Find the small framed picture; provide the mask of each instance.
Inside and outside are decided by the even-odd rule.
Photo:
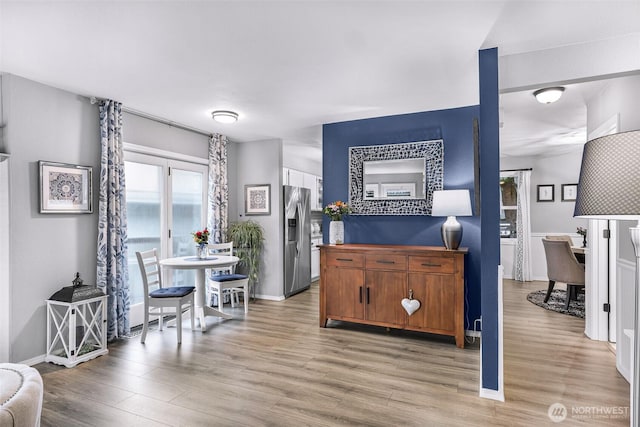
[[[270,184],[263,184],[261,185],[245,185],[245,215],[270,215]]]
[[[87,166],[83,166],[61,163],[43,161],[39,161],[40,189],[40,213],[92,213],[92,168]]]
[[[544,185],[537,185],[537,202],[554,202],[554,184],[546,184]]]
[[[561,200],[564,201],[576,201],[578,184],[562,184],[561,187]]]

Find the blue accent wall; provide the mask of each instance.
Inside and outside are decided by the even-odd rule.
[[[483,256],[481,272],[482,291],[481,296],[482,318],[482,373],[481,384],[484,389],[498,390],[499,380],[498,375],[500,362],[499,358],[498,315],[498,266],[500,261],[499,214],[500,199],[499,192],[499,98],[498,75],[498,50],[494,48],[479,51],[480,100],[480,158],[481,172],[480,181],[482,222],[481,226],[482,252]]]
[[[383,117],[328,124],[323,125],[323,199],[326,204],[338,200],[347,201],[349,197],[348,191],[349,169],[348,163],[349,147],[378,145],[442,139],[444,144],[444,189],[469,189],[474,207],[474,163],[473,120],[481,115],[479,105],[460,108]],[[350,215],[345,218],[345,243],[420,245],[443,246],[439,228],[446,218],[426,216],[374,216]],[[473,321],[480,317],[481,249],[481,225],[479,216],[457,218],[463,226],[463,236],[461,247],[470,248],[466,261],[466,278],[465,329],[473,329]],[[323,221],[324,243],[328,242],[329,219],[325,217]]]

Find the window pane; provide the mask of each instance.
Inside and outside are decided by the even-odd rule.
[[[511,209],[505,209],[501,210],[500,229],[500,238],[516,238],[517,236],[516,232],[517,220],[517,210]]]
[[[517,185],[515,177],[501,177],[500,183],[501,195],[501,206],[517,206]]]
[[[143,302],[143,296],[142,281],[135,252],[155,248],[160,252],[158,256],[162,257],[161,234],[162,179],[162,166],[152,165],[125,161],[128,240],[128,256],[130,299],[132,305]]]
[[[172,228],[173,256],[196,255],[196,246],[191,233],[206,227],[202,222],[202,216],[203,208],[202,204],[203,188],[203,173],[195,172],[172,168],[171,172],[172,182]],[[174,275],[174,286],[195,286],[195,272],[191,270],[175,270]]]
[[[501,207],[500,205],[500,238],[516,238],[517,216],[517,178],[513,176],[500,176]]]

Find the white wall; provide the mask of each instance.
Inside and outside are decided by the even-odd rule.
[[[306,146],[303,144],[297,144],[290,142],[283,143],[282,167],[293,169],[312,174],[318,176],[322,176],[322,150],[315,147]]]
[[[235,182],[235,192],[238,196],[232,201],[230,195],[230,204],[235,203],[235,209],[230,207],[230,221],[237,220],[252,220],[261,224],[265,232],[265,239],[261,269],[260,282],[256,289],[256,296],[260,298],[273,299],[284,299],[283,245],[282,178],[282,142],[279,138],[271,140],[237,143],[232,149],[235,159],[233,166],[234,175],[233,180],[230,173],[230,189],[232,180]],[[252,216],[244,216],[244,187],[248,184],[271,184],[271,215]]]
[[[140,117],[129,113],[123,113],[123,138],[127,143],[131,143],[206,159],[208,158],[208,136],[183,130],[178,128]]]
[[[9,351],[11,339],[11,295],[9,269],[9,186],[9,159],[3,155],[0,150],[0,363],[11,361]]]
[[[532,168],[531,179],[530,205],[531,219],[531,233],[556,233],[575,234],[577,227],[587,227],[589,221],[573,217],[575,202],[561,202],[561,184],[578,184],[582,155],[582,146],[577,146],[570,153],[551,157],[539,156],[530,156],[501,158],[500,170]],[[543,184],[553,184],[555,188],[555,202],[537,202],[537,186]],[[505,269],[505,278],[508,273]]]
[[[70,285],[75,273],[79,271],[86,284],[96,284],[97,202],[100,150],[98,108],[85,97],[34,82],[17,76],[4,74],[2,78],[1,104],[3,121],[2,149],[11,154],[9,173],[10,212],[9,261],[0,260],[0,270],[10,272],[10,349],[9,358],[10,362],[33,361],[45,353],[46,339],[46,299],[62,287]],[[39,214],[39,190],[38,159],[83,165],[93,167],[94,214]],[[207,158],[207,137],[130,115],[125,113],[123,120],[125,142]]]
[[[617,114],[619,115],[619,132],[635,130],[640,130],[640,114],[638,114],[638,99],[640,99],[640,75],[626,77],[609,80],[607,85],[600,93],[587,103],[587,129],[589,133]],[[618,221],[618,253],[619,257],[635,263],[635,257],[628,230],[630,226],[635,226],[635,221]]]
[[[616,361],[617,369],[630,381],[629,371],[631,362],[628,356],[632,350],[631,339],[624,333],[625,329],[634,329],[634,317],[640,315],[635,310],[634,303],[637,290],[635,286],[634,271],[636,260],[629,233],[629,227],[636,224],[632,221],[617,221],[617,254],[616,265],[609,268],[615,268],[616,274],[616,336],[617,340]],[[605,88],[587,104],[587,128],[588,134],[616,115],[619,119],[619,132],[634,130],[640,129],[640,114],[638,114],[638,99],[640,99],[640,76],[637,75],[610,80]]]
[[[9,268],[11,280],[11,336],[10,361],[23,361],[45,353],[46,333],[46,299],[61,287],[70,285],[77,271],[88,285],[96,282],[96,258],[97,214],[39,214],[39,179],[38,160],[43,160],[93,166],[94,212],[97,212],[96,198],[100,153],[98,111],[86,98],[40,84],[12,75],[4,75],[2,97],[4,120],[6,126],[4,138],[5,149],[11,154],[10,183],[10,245]]]

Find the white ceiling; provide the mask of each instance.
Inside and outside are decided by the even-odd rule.
[[[0,70],[80,94],[119,100],[125,107],[210,132],[220,132],[239,142],[282,137],[287,146],[319,156],[321,124],[325,123],[478,104],[478,49],[497,46],[501,56],[611,38],[640,32],[640,1],[479,1],[332,1],[310,0],[288,1],[83,1],[0,1]],[[564,98],[552,110],[535,102],[530,92],[502,94],[503,149],[511,155],[518,149],[527,154],[532,143],[543,140],[549,145],[585,126],[584,103],[585,88],[568,86]],[[232,125],[216,124],[209,116],[213,109],[230,109],[240,113],[240,120]]]

